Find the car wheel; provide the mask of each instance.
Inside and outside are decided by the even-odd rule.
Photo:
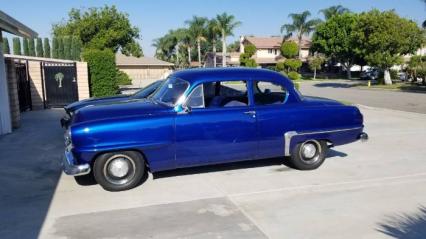
[[[112,191],[121,191],[130,189],[138,185],[142,178],[145,173],[145,162],[143,157],[140,153],[133,151],[122,151],[120,152],[116,152],[106,153],[101,155],[95,160],[93,172],[94,176],[96,180],[105,190]]]
[[[306,141],[298,144],[294,149],[291,155],[291,162],[294,167],[301,170],[312,170],[317,168],[324,162],[328,147],[326,141],[310,140]]]

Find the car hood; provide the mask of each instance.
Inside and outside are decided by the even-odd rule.
[[[320,97],[304,96],[303,97],[303,101],[308,104],[311,105],[343,105],[341,102],[334,100]]]
[[[68,112],[73,112],[84,107],[89,106],[99,105],[106,104],[110,104],[116,102],[124,102],[128,101],[132,99],[130,95],[117,95],[115,96],[104,97],[92,98],[83,100],[72,103],[64,107],[64,109]]]
[[[145,99],[139,99],[141,100],[118,101],[108,104],[102,104],[84,107],[76,111],[74,115],[72,124],[76,124],[84,122],[94,121],[107,119],[118,118],[122,118],[136,116],[145,116],[149,115],[170,113],[173,112],[173,108],[168,106]]]

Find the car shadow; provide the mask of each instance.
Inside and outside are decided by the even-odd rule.
[[[228,163],[218,164],[213,165],[199,166],[187,168],[183,168],[153,173],[153,178],[156,179],[178,176],[198,174],[216,172],[244,169],[263,167],[278,165],[282,165],[285,166],[283,170],[279,171],[291,170],[293,169],[288,160],[281,157],[276,158],[272,158],[256,160],[244,161]]]
[[[327,82],[325,83],[318,83],[314,84],[315,87],[326,88],[351,88],[361,86],[366,84],[358,83],[352,83],[334,82]]]
[[[334,149],[329,149],[327,153],[327,158],[338,157],[343,158],[349,156],[345,153],[340,151],[338,151]]]
[[[426,237],[426,206],[420,206],[417,213],[413,214],[397,214],[390,216],[388,216],[385,222],[377,224],[379,226],[376,230],[389,236],[393,238],[404,239],[421,239]]]

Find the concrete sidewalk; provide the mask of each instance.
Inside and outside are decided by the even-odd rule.
[[[424,238],[426,234],[426,211],[421,210],[426,204],[426,192],[424,188],[426,180],[426,149],[423,145],[426,134],[426,115],[389,110],[362,107],[370,140],[366,143],[358,142],[330,150],[328,158],[320,169],[312,171],[297,171],[283,165],[281,159],[273,159],[224,165],[177,170],[149,176],[143,185],[129,191],[114,193],[105,191],[98,185],[82,186],[77,184],[72,177],[63,175],[59,178],[55,178],[59,170],[59,156],[62,152],[62,130],[56,125],[60,115],[58,111],[28,112],[23,127],[14,134],[0,138],[0,162],[9,169],[0,168],[0,180],[7,187],[1,191],[2,200],[0,206],[0,238],[67,238],[382,238]],[[37,173],[47,165],[52,165],[43,173]],[[29,121],[32,116],[39,120]],[[20,155],[28,155],[20,159]],[[19,169],[25,166],[25,171]]]

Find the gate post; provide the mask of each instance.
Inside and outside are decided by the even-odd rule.
[[[5,59],[6,71],[6,79],[8,83],[9,95],[9,101],[11,117],[12,125],[13,128],[18,128],[20,125],[20,114],[19,101],[17,85],[17,79],[16,72],[15,63],[13,59]]]

